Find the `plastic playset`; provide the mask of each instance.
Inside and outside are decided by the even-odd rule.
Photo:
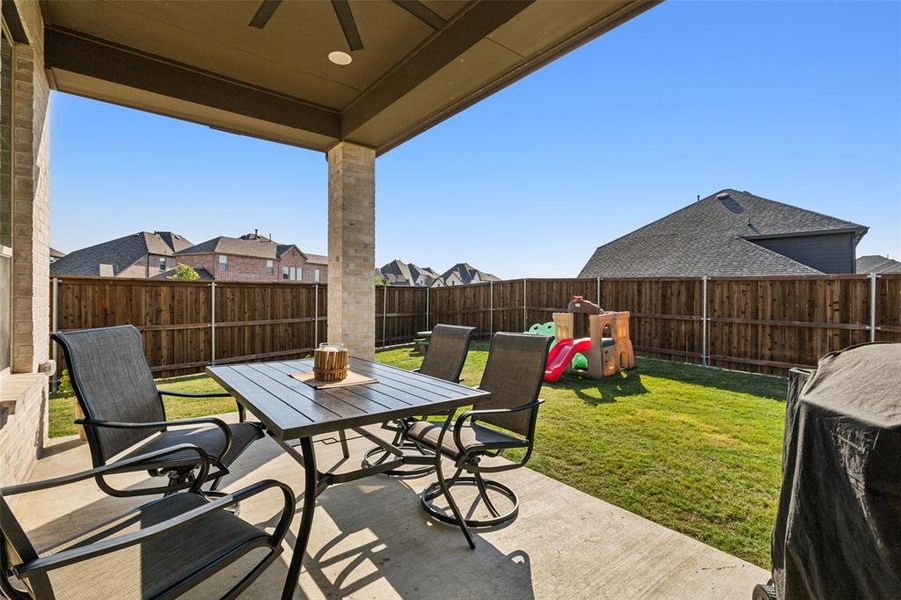
[[[553,336],[555,340],[548,355],[544,379],[549,382],[556,382],[567,370],[592,378],[602,378],[634,367],[634,356],[629,334],[629,312],[604,311],[601,307],[579,296],[573,296],[565,312],[553,313],[553,322],[533,325],[527,333]],[[574,313],[588,314],[590,337],[573,339]]]

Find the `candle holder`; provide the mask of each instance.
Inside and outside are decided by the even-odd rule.
[[[348,353],[346,347],[341,342],[322,342],[314,352],[314,361],[313,370],[316,380],[326,382],[335,382],[344,380],[348,374]]]

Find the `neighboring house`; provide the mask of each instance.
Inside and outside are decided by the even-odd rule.
[[[49,248],[50,262],[51,264],[64,257],[66,254],[51,247]]]
[[[177,253],[178,262],[189,265],[199,271],[205,269],[214,280],[231,281],[287,281],[316,283],[327,281],[327,257],[320,255],[306,254],[293,244],[280,244],[256,232],[236,238],[220,236],[185,249]]]
[[[435,271],[429,267],[417,268],[417,274],[414,282],[416,286],[425,287],[430,287],[436,281],[440,279],[440,275]]]
[[[431,286],[435,279],[439,277],[438,273],[432,269],[427,267],[420,267],[412,263],[406,263],[398,259],[396,259],[382,267],[379,271],[386,285],[393,286],[419,286],[426,287]]]
[[[396,259],[385,265],[379,271],[386,285],[393,286],[406,286],[439,287],[477,283],[489,281],[499,281],[500,279],[493,275],[479,270],[466,263],[459,263],[440,275],[434,270],[428,267],[422,267]]]
[[[440,283],[433,283],[434,287],[462,285],[493,281],[500,281],[500,278],[492,274],[481,271],[473,267],[467,263],[458,263],[440,275]]]
[[[869,229],[861,225],[732,189],[725,189],[598,248],[581,271],[579,277],[756,276],[790,274],[855,273],[856,245]]]
[[[386,285],[393,286],[403,285],[404,286],[410,286],[414,285],[412,275],[410,269],[410,264],[404,262],[398,259],[396,259],[381,267],[380,272]]]
[[[67,275],[139,278],[150,278],[175,267],[175,254],[191,246],[191,242],[179,235],[172,232],[141,232],[71,252],[53,261],[50,270],[52,276]]]
[[[328,256],[302,252],[306,257],[307,270],[304,273],[309,275],[309,280],[315,283],[327,283],[328,260]]]
[[[875,255],[866,255],[858,258],[856,262],[856,273],[901,273],[901,262],[889,258],[885,256]]]

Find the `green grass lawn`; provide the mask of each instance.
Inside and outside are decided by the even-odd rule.
[[[227,413],[236,411],[235,401],[230,398],[213,398],[193,399],[164,397],[167,419],[176,419]],[[74,396],[64,377],[59,393],[50,398],[49,433],[50,438],[75,434],[74,416]],[[203,374],[157,380],[158,388],[186,392],[223,392],[221,387]]]
[[[769,540],[778,494],[786,380],[648,359],[639,359],[637,370],[597,382],[566,375],[559,382],[543,386],[542,396],[546,401],[541,410],[531,468],[599,498],[768,569],[769,563]],[[167,399],[167,416],[174,418],[234,411],[234,403],[226,398],[207,401]],[[50,436],[73,434],[71,398],[51,399]],[[477,385],[487,358],[487,343],[475,343],[462,373],[466,384]],[[160,381],[161,387],[191,391],[220,389],[203,375]],[[405,348],[378,353],[378,360],[405,368],[417,368],[422,359]]]

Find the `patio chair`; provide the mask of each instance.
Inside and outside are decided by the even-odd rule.
[[[420,367],[417,372],[455,383],[460,381],[460,377],[468,352],[469,347],[475,328],[461,326],[438,324],[433,329],[428,350]]]
[[[491,527],[512,521],[518,513],[519,504],[516,492],[501,483],[483,478],[482,473],[496,473],[520,468],[527,463],[532,452],[539,405],[544,402],[538,398],[542,383],[547,355],[552,337],[498,332],[492,340],[487,363],[479,388],[491,393],[491,398],[476,409],[464,413],[453,422],[452,433],[450,420],[444,423],[417,421],[408,428],[407,436],[437,451],[435,462],[437,481],[426,488],[421,495],[422,504],[428,514],[443,522],[460,526],[470,546],[475,547],[469,528]],[[477,501],[481,499],[491,516],[485,519],[464,518],[451,494],[455,486],[475,486],[478,492]],[[524,449],[523,457],[517,462],[480,464],[485,457],[496,457],[511,449]],[[506,512],[499,511],[489,495],[489,489],[508,499],[511,506]],[[456,472],[449,478],[444,477],[441,454],[455,461]],[[452,516],[434,506],[432,501],[441,495],[446,497]],[[470,475],[461,476],[464,470]]]
[[[144,353],[142,334],[134,327],[128,325],[56,333],[51,336],[63,349],[73,388],[85,418],[74,421],[84,427],[90,448],[94,468],[102,466],[124,453],[119,461],[184,443],[194,444],[205,451],[216,469],[206,476],[212,483],[209,490],[216,489],[222,477],[229,473],[228,466],[254,441],[263,437],[263,424],[244,421],[244,409],[238,405],[240,422],[228,424],[214,416],[166,421],[163,395],[186,398],[231,397],[226,393],[187,393],[157,389]],[[96,477],[101,489],[113,496],[130,496],[155,493],[170,493],[191,485],[194,458],[190,453],[180,454],[175,453],[160,460],[130,463],[139,470],[147,470],[152,476],[167,476],[169,480],[165,487],[120,490],[108,485],[101,474]]]
[[[442,324],[437,324],[432,331],[429,348],[417,372],[451,382],[458,383],[468,352],[469,347],[475,328]],[[408,429],[417,419],[410,418],[382,424],[383,429],[396,432],[391,444],[408,451],[415,452],[425,455],[433,454],[416,440],[407,436]],[[417,477],[431,473],[435,469],[431,464],[412,468],[402,468],[383,472],[384,475],[399,477]],[[389,453],[379,446],[375,446],[365,453],[364,466],[379,464],[389,457]]]
[[[190,589],[253,550],[268,550],[223,597],[235,598],[267,568],[282,551],[282,541],[294,514],[295,498],[290,487],[278,481],[264,480],[213,500],[205,495],[200,487],[210,469],[211,460],[203,450],[189,444],[182,444],[90,470],[54,479],[0,489],[0,592],[12,600],[63,598],[69,599],[103,597],[172,598]],[[15,516],[6,497],[60,487],[81,481],[127,471],[144,464],[164,461],[176,454],[186,463],[192,460],[200,472],[187,491],[168,495],[126,512],[46,550],[38,550]],[[266,490],[281,491],[284,501],[272,534],[245,521],[227,509]]]

